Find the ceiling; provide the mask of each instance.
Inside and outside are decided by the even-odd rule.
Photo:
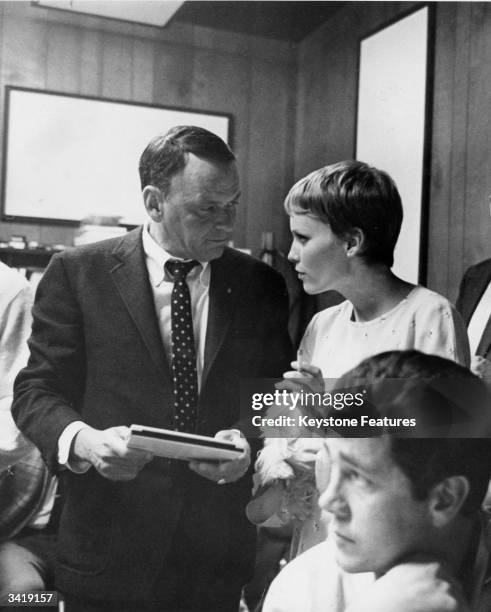
[[[174,21],[182,22],[240,33],[256,35],[276,39],[298,42],[331,17],[346,2],[328,1],[266,1],[256,0],[198,1],[191,0],[184,3],[177,11],[174,16]]]
[[[157,1],[147,0],[32,0],[32,4],[44,8],[59,9],[73,13],[88,14],[120,20],[141,23],[161,27],[165,26],[185,0],[161,0]]]

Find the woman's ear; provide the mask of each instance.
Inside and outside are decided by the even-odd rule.
[[[346,253],[348,257],[352,257],[356,255],[362,255],[365,247],[365,237],[363,231],[359,228],[354,228],[346,234],[345,240],[346,248]]]
[[[156,222],[161,222],[163,215],[163,198],[162,191],[157,187],[152,185],[148,185],[142,190],[144,205],[151,219]]]
[[[430,492],[429,497],[429,510],[435,527],[442,527],[450,523],[456,517],[469,494],[470,487],[468,479],[465,476],[449,476],[434,486]]]

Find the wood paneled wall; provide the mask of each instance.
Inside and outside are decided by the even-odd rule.
[[[463,271],[469,266],[491,256],[491,222],[489,198],[491,194],[491,4],[484,2],[458,2],[437,4],[433,125],[429,235],[428,279],[432,287],[452,298],[456,297]]]
[[[287,43],[172,23],[165,30],[34,7],[28,2],[0,2],[0,117],[4,108],[4,86],[8,84],[72,93],[230,113],[234,116],[233,147],[238,157],[242,180],[243,197],[237,224],[236,245],[258,249],[261,231],[273,230],[284,247],[287,243],[287,225],[281,204],[293,178],[293,155],[295,91],[296,47]],[[13,234],[21,234],[39,242],[71,244],[74,230],[65,227],[0,223],[0,238],[7,238]],[[25,177],[35,181],[37,177]]]
[[[454,300],[462,274],[466,267],[491,255],[491,224],[488,197],[491,192],[491,150],[490,146],[491,114],[491,4],[483,2],[437,2],[436,7],[436,24],[431,182],[429,215],[428,286]],[[294,174],[297,178],[322,165],[353,157],[355,132],[358,40],[414,6],[412,2],[349,2],[328,21],[300,44],[298,66],[298,102]]]
[[[261,231],[275,230],[282,248],[287,249],[289,238],[281,203],[292,181],[318,166],[353,156],[355,128],[358,39],[416,5],[412,2],[349,2],[328,21],[298,45],[173,23],[163,30],[32,7],[29,2],[0,2],[0,112],[3,116],[4,85],[10,84],[144,102],[226,112],[234,114],[234,148],[238,155],[244,195],[237,226],[237,245],[257,249]],[[482,2],[436,2],[436,26],[430,208],[429,219],[428,286],[454,299],[464,268],[491,255],[491,222],[487,198],[491,192],[490,112],[491,104],[491,3]],[[70,243],[74,232],[64,227],[0,223],[0,238],[18,233],[44,243]]]

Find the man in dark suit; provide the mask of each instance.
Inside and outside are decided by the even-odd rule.
[[[186,126],[173,129],[151,141],[140,159],[140,176],[149,224],[124,236],[54,255],[37,290],[29,363],[16,380],[13,414],[21,430],[39,447],[49,467],[66,475],[67,496],[59,533],[57,588],[66,595],[67,612],[85,610],[237,611],[242,586],[251,576],[254,554],[254,530],[243,513],[250,494],[250,448],[239,430],[239,379],[280,376],[291,358],[287,329],[287,297],[283,281],[270,267],[225,246],[231,238],[240,191],[235,156],[221,139],[203,129]],[[244,450],[239,458],[219,463],[170,461],[127,446],[129,427],[130,423],[196,432],[233,441]]]
[[[472,370],[491,384],[491,259],[487,259],[469,268],[465,273],[460,286],[457,302],[457,307],[467,325],[472,356]]]

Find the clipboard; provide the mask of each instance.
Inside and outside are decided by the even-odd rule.
[[[127,447],[145,450],[157,456],[188,461],[193,460],[216,461],[223,461],[235,459],[242,455],[243,450],[232,443],[211,437],[133,424],[130,428],[130,436]]]

